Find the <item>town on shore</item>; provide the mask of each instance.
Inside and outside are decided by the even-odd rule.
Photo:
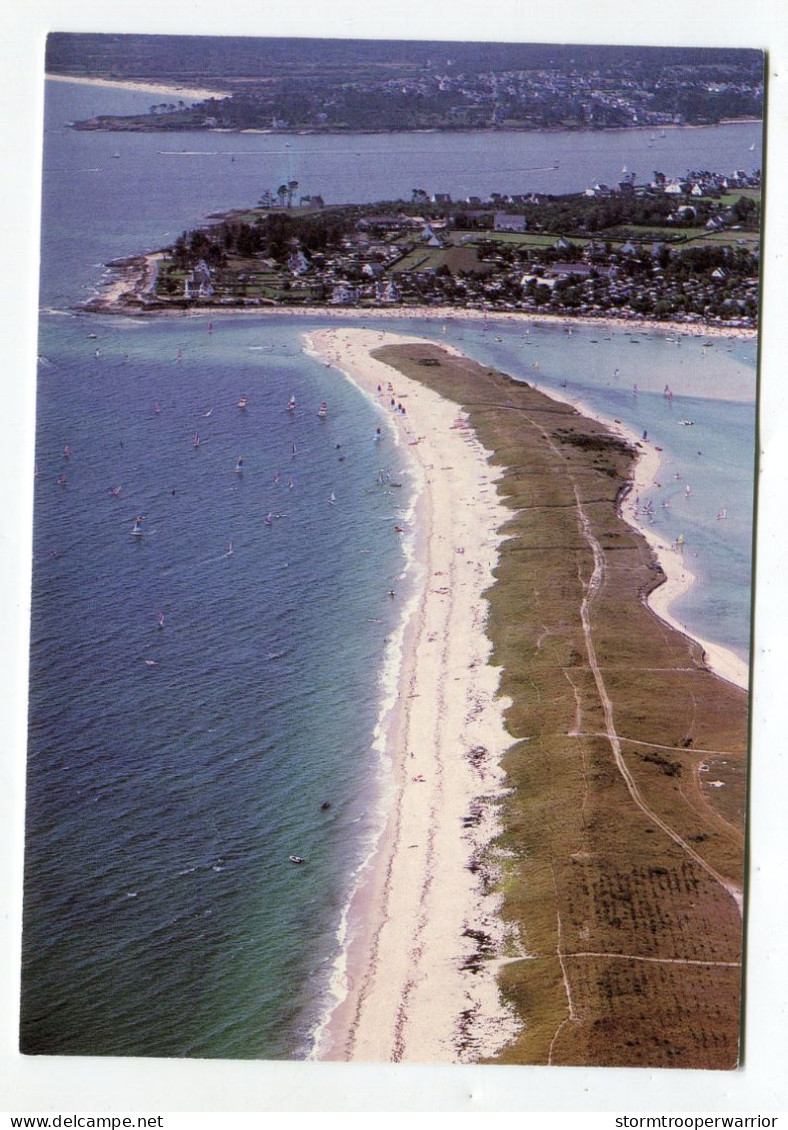
[[[302,194],[296,180],[265,191],[256,207],[214,217],[208,225],[182,234],[171,246],[154,255],[121,262],[110,303],[105,293],[89,301],[87,308],[154,311],[202,308],[329,307],[368,309],[442,307],[590,318],[618,318],[755,330],[758,321],[761,202],[761,174],[736,170],[729,175],[699,170],[677,179],[656,171],[650,181],[639,185],[629,173],[616,185],[594,184],[582,193],[472,196],[456,202],[447,194],[414,188],[411,199],[363,205],[327,206],[320,196]]]
[[[47,73],[63,76],[91,76],[142,83],[155,79],[177,90],[210,80],[216,94],[191,104],[185,93],[152,103],[146,112],[127,115],[101,115],[75,124],[76,128],[129,131],[265,130],[340,133],[425,130],[591,130],[709,124],[763,117],[764,53],[754,50],[565,44],[381,41],[177,36],[54,34],[47,39]]]

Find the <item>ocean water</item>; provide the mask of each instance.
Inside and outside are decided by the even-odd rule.
[[[100,283],[107,260],[160,246],[212,211],[247,204],[286,171],[329,201],[393,195],[386,184],[421,184],[429,173],[456,195],[477,163],[457,141],[439,136],[342,139],[219,135],[216,139],[75,133],[63,124],[88,114],[148,106],[152,97],[51,82],[46,109],[37,425],[22,1018],[22,1049],[51,1054],[289,1058],[304,1056],[325,1007],[342,911],[378,828],[387,772],[373,741],[390,651],[407,585],[405,548],[392,529],[408,512],[413,486],[391,439],[374,442],[379,410],[336,373],[305,352],[303,334],[321,319],[229,316],[153,320],[75,315],[73,306]],[[754,414],[752,399],[676,398],[671,409],[660,392],[681,370],[711,372],[718,384],[755,388],[755,349],[750,342],[672,343],[667,335],[563,333],[556,327],[392,319],[390,329],[431,336],[548,389],[554,386],[648,434],[664,449],[667,470],[694,484],[691,498],[678,489],[654,518],[671,538],[680,527],[700,579],[680,611],[698,632],[747,654]],[[595,138],[592,153],[581,152],[576,137],[523,135],[514,162],[553,165],[587,184],[647,139],[618,134]],[[703,137],[706,168],[726,167],[757,126],[674,132],[687,140],[669,172],[693,167]],[[473,190],[516,190],[514,173],[488,139],[479,140],[479,160],[496,161],[499,183]]]

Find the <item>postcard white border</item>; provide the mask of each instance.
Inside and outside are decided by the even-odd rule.
[[[785,1110],[786,929],[788,904],[783,833],[786,786],[786,744],[782,722],[787,654],[785,614],[785,454],[788,449],[786,318],[786,163],[788,12],[780,2],[719,0],[711,7],[672,0],[639,7],[627,0],[553,0],[548,4],[509,0],[474,5],[458,0],[302,0],[290,5],[229,0],[137,0],[133,5],[94,0],[7,0],[0,38],[3,101],[0,193],[4,232],[0,277],[0,330],[4,356],[0,384],[5,426],[0,452],[5,511],[0,537],[0,578],[4,595],[0,634],[4,750],[0,763],[0,823],[3,838],[0,943],[0,1109],[7,1111],[264,1112],[289,1111],[613,1112],[776,1111]],[[30,566],[41,130],[44,39],[49,30],[480,40],[751,47],[768,51],[767,183],[762,354],[760,499],[757,568],[753,761],[750,824],[751,857],[745,1066],[731,1073],[588,1069],[469,1067],[436,1068],[245,1062],[235,1063],[21,1057],[16,1050]]]

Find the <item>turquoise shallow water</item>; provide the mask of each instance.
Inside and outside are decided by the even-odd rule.
[[[249,202],[257,190],[212,157],[195,176],[196,158],[164,157],[155,137],[76,134],[61,125],[96,108],[114,109],[140,98],[57,85],[47,107],[37,428],[22,1034],[25,1051],[73,1054],[291,1058],[304,1055],[324,1006],[338,925],[356,871],[376,832],[382,767],[373,746],[386,650],[399,610],[387,592],[399,584],[406,559],[390,528],[409,506],[410,484],[394,451],[374,441],[377,412],[353,387],[303,351],[303,333],[321,321],[283,316],[145,320],[75,316],[72,305],[99,282],[106,260],[160,244],[213,209]],[[518,323],[394,319],[389,328],[434,337],[545,388],[557,388],[651,436],[694,488],[689,503],[678,494],[657,518],[670,538],[681,527],[700,579],[680,612],[702,634],[746,653],[749,627],[749,557],[754,417],[752,401],[677,398],[671,411],[659,393],[665,383],[704,364],[730,383],[754,387],[755,357],[752,343],[685,341],[680,349],[660,338],[579,329],[570,337],[548,324],[525,332]],[[322,171],[333,176],[331,139],[321,139]],[[453,165],[458,184],[468,164],[466,153]],[[394,137],[388,157],[400,160],[404,143]],[[450,152],[441,141],[440,160],[451,174]],[[387,471],[395,471],[404,487],[390,488]],[[330,406],[325,423],[316,414],[324,399]],[[412,145],[426,162],[425,138]],[[142,537],[131,534],[140,514]]]

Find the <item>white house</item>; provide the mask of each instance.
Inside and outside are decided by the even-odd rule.
[[[212,271],[204,260],[200,260],[192,270],[190,276],[184,280],[184,294],[187,299],[202,298],[211,298],[214,293],[214,287],[212,283]]]

